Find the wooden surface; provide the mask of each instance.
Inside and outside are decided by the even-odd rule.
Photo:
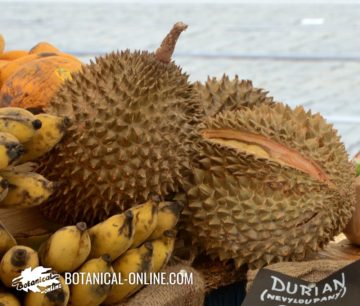
[[[356,260],[360,259],[360,246],[352,245],[347,239],[344,234],[340,234],[339,236],[335,237],[335,241],[331,242],[325,249],[321,251],[312,258],[310,259],[324,259],[343,260],[341,259],[350,260]]]
[[[18,243],[18,244],[25,245],[32,247],[36,249],[49,235],[61,227],[60,225],[50,221],[43,217],[40,211],[36,206],[32,208],[20,209],[0,209],[0,220],[14,237]]]
[[[44,233],[53,230],[59,227],[59,225],[46,219],[46,218],[41,215],[40,210],[36,207],[31,208],[19,209],[0,209],[0,219],[10,232],[14,235],[21,233],[37,233],[35,234]]]

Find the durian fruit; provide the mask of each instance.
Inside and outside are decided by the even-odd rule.
[[[194,88],[196,93],[203,106],[206,116],[213,116],[223,111],[240,109],[246,107],[250,107],[264,103],[270,104],[274,103],[273,98],[267,95],[269,93],[262,89],[253,87],[252,81],[248,80],[239,80],[238,74],[231,80],[225,73],[220,80],[215,77],[209,77],[205,83],[197,82],[194,83]]]
[[[193,179],[187,186],[188,206],[184,213],[183,225],[191,238],[194,246],[214,259],[220,259],[223,263],[234,261],[237,267],[247,263],[250,268],[257,268],[273,262],[288,260],[302,260],[307,255],[317,251],[336,235],[340,233],[350,219],[354,206],[354,171],[344,147],[336,131],[318,114],[312,114],[299,107],[293,109],[280,103],[271,106],[263,104],[238,111],[225,111],[216,116],[207,118],[198,127],[198,140],[193,147]]]
[[[188,27],[180,22],[175,24],[156,52],[138,51],[132,52],[128,50],[109,54],[84,67],[82,71],[73,75],[73,80],[67,80],[49,104],[45,112],[53,114],[69,116],[73,123],[64,139],[54,150],[51,155],[43,159],[40,171],[46,174],[49,179],[55,179],[61,185],[43,208],[44,213],[50,217],[66,223],[85,221],[89,224],[93,224],[104,219],[110,215],[121,212],[136,204],[145,202],[151,195],[166,195],[177,191],[182,184],[189,165],[188,156],[189,138],[193,130],[192,125],[200,116],[201,110],[199,103],[192,94],[193,87],[188,80],[188,76],[170,59],[180,33]]]

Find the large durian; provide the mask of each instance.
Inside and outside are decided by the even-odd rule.
[[[82,72],[73,75],[73,80],[66,82],[49,104],[46,111],[53,114],[66,115],[71,118],[73,123],[66,136],[52,154],[43,160],[40,169],[50,179],[58,181],[60,186],[49,201],[44,205],[43,210],[47,216],[63,222],[74,223],[81,220],[90,223],[96,222],[144,201],[151,195],[165,195],[178,191],[185,177],[184,173],[188,167],[188,138],[192,131],[192,125],[200,113],[200,108],[193,96],[188,76],[170,60],[179,34],[187,27],[182,23],[177,23],[166,37],[158,50],[154,53],[128,50],[107,55],[84,67]]]
[[[223,262],[234,261],[238,267],[246,263],[252,268],[283,260],[302,260],[306,255],[318,250],[336,235],[340,233],[350,219],[354,203],[354,171],[344,147],[332,125],[326,123],[320,115],[304,111],[302,107],[293,109],[278,102],[274,105],[262,104],[237,111],[224,111],[215,116],[206,118],[198,127],[197,136],[198,141],[193,145],[193,180],[187,185],[188,206],[184,214],[185,227],[194,245],[214,259],[219,259]]]
[[[237,75],[231,80],[225,73],[222,78],[218,79],[215,77],[209,77],[205,83],[202,83],[198,81],[194,83],[194,88],[206,116],[213,116],[225,110],[237,110],[246,107],[246,108],[265,103],[270,104],[274,103],[273,98],[267,95],[269,93],[262,89],[253,87],[252,81],[248,80],[239,80]]]

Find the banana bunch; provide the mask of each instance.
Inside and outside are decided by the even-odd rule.
[[[167,263],[170,258],[174,248],[176,233],[174,229],[178,221],[182,207],[179,202],[160,202],[159,204],[157,199],[152,199],[127,211],[122,214],[116,215],[89,229],[89,233],[92,241],[90,256],[98,256],[102,253],[112,254],[114,272],[121,274],[124,284],[112,286],[109,294],[103,303],[108,305],[122,301],[135,293],[142,288],[141,284],[134,285],[127,282],[129,278],[129,274],[134,272],[146,275],[150,273],[159,272]],[[114,218],[116,220],[122,220],[122,223],[113,223]],[[85,304],[91,306],[95,306],[100,304]]]
[[[71,293],[71,306],[95,306],[99,305],[104,302],[111,290],[111,285],[105,284],[79,284],[75,285],[72,285],[70,289]],[[85,277],[93,275],[95,273],[97,274],[102,273],[102,274],[109,273],[113,275],[114,271],[111,264],[111,258],[107,253],[98,258],[91,259],[84,264],[80,268],[77,272],[85,274]]]
[[[104,305],[109,305],[120,302],[134,294],[144,286],[141,284],[133,284],[128,282],[131,273],[135,272],[144,275],[150,275],[150,273],[155,273],[160,271],[167,263],[173,251],[175,242],[176,232],[173,230],[166,230],[161,237],[154,240],[147,241],[137,248],[131,249],[126,252],[113,263],[114,272],[121,275],[124,283],[119,285],[118,283],[112,287],[108,296],[104,302]]]
[[[101,304],[107,305],[119,302],[135,293],[142,288],[142,284],[133,285],[127,282],[130,274],[135,272],[145,275],[160,271],[167,263],[173,251],[176,235],[175,227],[182,207],[178,202],[161,202],[154,198],[146,202],[130,209],[121,214],[117,214],[98,224],[88,229],[84,222],[80,222],[73,226],[66,226],[57,230],[46,241],[42,243],[37,251],[26,246],[18,245],[15,240],[0,222],[0,281],[6,288],[10,288],[16,279],[20,277],[21,272],[29,267],[34,268],[40,266],[53,269],[56,273],[75,272],[85,275],[84,279],[95,274],[121,274],[123,283],[118,285],[91,283],[79,283],[68,286],[61,275],[60,280],[61,287],[53,291],[45,293],[29,292],[25,294],[22,305],[29,306],[49,306],[53,305],[66,306],[69,302],[73,306],[97,306]],[[16,297],[7,291],[2,294],[0,289],[0,306],[2,299],[10,305],[20,305]],[[8,171],[3,171],[5,177],[12,185],[14,172]],[[31,181],[31,175],[28,175],[27,183],[35,185]]]
[[[90,253],[91,244],[89,235],[86,224],[85,222],[80,222],[73,226],[67,226],[62,228],[57,231],[46,241],[39,247],[39,255],[41,264],[46,267],[50,267],[61,273],[74,271],[82,265],[88,257]]]
[[[157,199],[152,199],[142,204],[132,208],[121,214],[115,215],[89,229],[89,233],[92,244],[91,247],[90,258],[98,257],[104,254],[109,254],[114,261],[117,258],[130,248],[136,248],[146,241],[160,238],[166,230],[170,230],[174,228],[178,221],[182,207],[179,202],[160,202],[159,204]]]
[[[47,114],[39,114],[35,115],[25,109],[14,107],[5,107],[0,109],[0,207],[13,208],[36,206],[47,200],[54,190],[55,184],[49,181],[41,175],[32,171],[32,167],[23,166],[29,161],[33,161],[47,153],[61,140],[64,135],[69,124],[69,119]]]

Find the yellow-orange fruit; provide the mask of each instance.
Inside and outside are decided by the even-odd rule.
[[[3,53],[5,45],[5,42],[3,37],[0,33],[0,54]]]
[[[13,106],[11,107],[34,108],[40,108],[44,107],[57,91],[61,84],[63,84],[66,79],[71,79],[71,73],[81,70],[82,65],[80,61],[61,56],[49,56],[51,57],[39,58],[31,61],[18,67],[5,81],[2,85],[0,92],[0,107]]]
[[[32,54],[34,54],[46,52],[52,52],[56,53],[61,52],[59,49],[49,43],[45,42],[40,42],[31,49],[30,49],[29,53]]]
[[[2,67],[8,64],[10,62],[5,60],[0,60],[0,70],[1,68]]]
[[[0,60],[15,60],[22,57],[26,56],[30,53],[28,51],[22,50],[11,50],[13,51],[9,51],[1,53],[0,54]]]
[[[22,57],[15,60],[10,61],[4,66],[3,67],[0,72],[0,86],[16,71],[22,66],[34,60],[46,57],[60,56],[56,53],[41,53],[39,54],[33,54]]]

